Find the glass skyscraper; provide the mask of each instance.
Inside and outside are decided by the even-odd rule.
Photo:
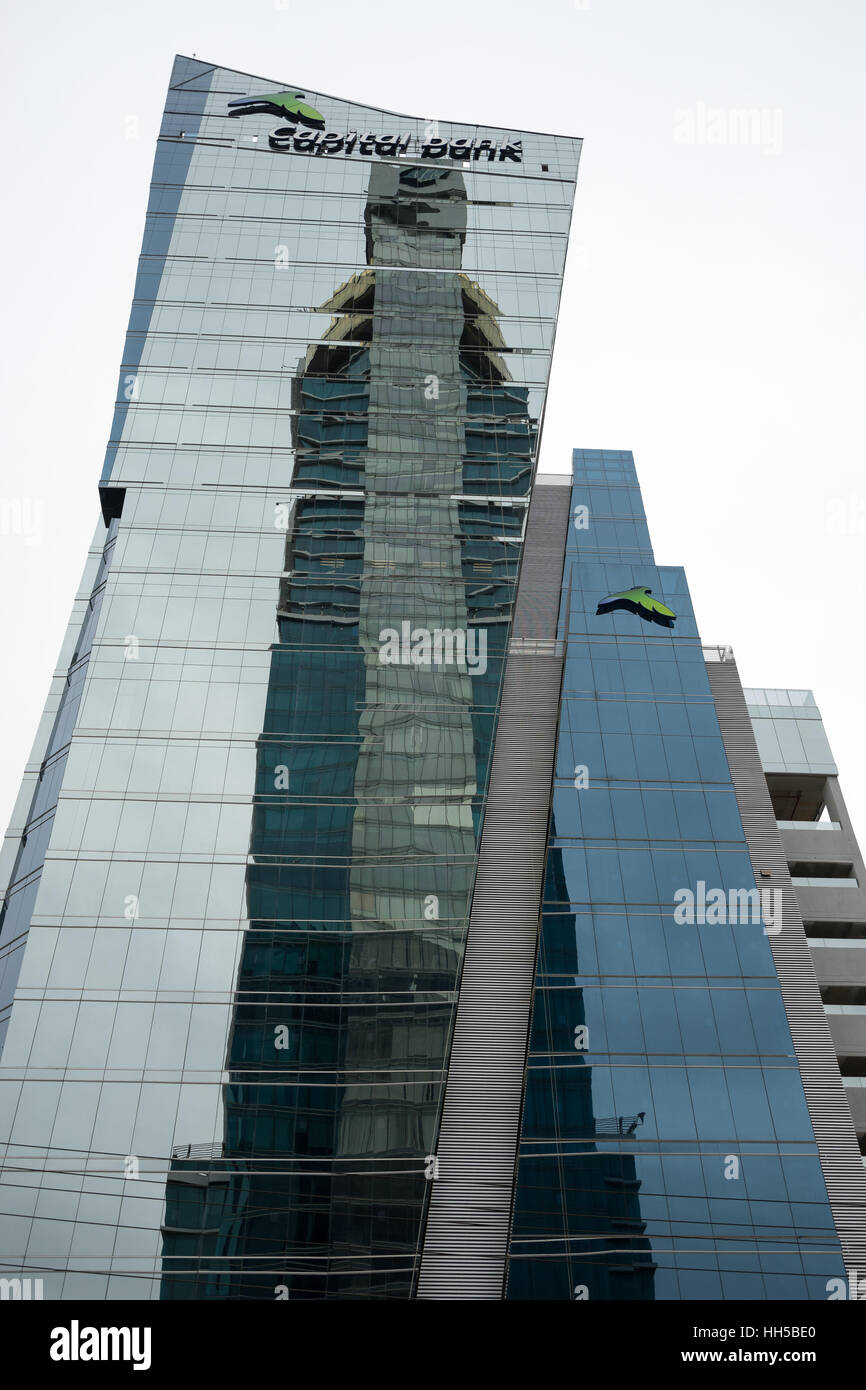
[[[408,118],[179,57],[171,75],[101,491],[102,518],[39,739],[7,839],[0,958],[5,1044],[0,1071],[5,1161],[0,1204],[4,1269],[40,1276],[48,1298],[409,1298],[415,1282],[505,658],[549,369],[579,154],[577,139]]]
[[[777,927],[771,897],[759,920],[742,895],[757,887],[712,691],[683,570],[654,562],[632,457],[619,451],[576,451],[559,629],[564,665],[547,859],[506,1296],[518,1299],[826,1299],[828,1280],[845,1272],[771,945]],[[676,614],[674,626],[645,620],[629,601],[613,609],[604,598],[640,583]],[[708,903],[721,890],[724,908],[677,912],[678,893],[701,886]]]

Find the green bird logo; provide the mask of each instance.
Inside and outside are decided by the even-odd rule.
[[[668,607],[651,596],[652,590],[644,586],[636,586],[628,590],[612,594],[599,602],[596,612],[596,616],[619,610],[629,611],[636,614],[646,621],[670,628],[675,624],[676,614]]]
[[[228,104],[230,116],[239,116],[263,112],[294,120],[309,127],[321,129],[325,129],[325,119],[318,111],[303,100],[304,94],[300,92],[282,91],[232,100]]]

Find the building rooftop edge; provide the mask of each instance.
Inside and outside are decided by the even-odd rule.
[[[568,141],[582,146],[583,137],[548,131],[531,130],[524,127],[509,127],[494,125],[487,122],[475,120],[459,120],[453,117],[412,115],[408,113],[395,111],[389,108],[371,105],[367,102],[343,95],[337,95],[310,87],[319,95],[334,101],[342,101],[387,115],[392,115],[415,121],[439,120],[465,126],[480,126],[507,134],[517,131],[523,134],[541,136],[552,139]],[[175,53],[174,62],[180,59],[186,61],[200,63],[204,69],[214,70],[218,69],[251,78],[257,82],[273,83],[277,85],[283,79],[272,79],[243,70],[226,67],[222,64],[198,58],[195,54]]]

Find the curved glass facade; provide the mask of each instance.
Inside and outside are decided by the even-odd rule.
[[[100,571],[85,580],[90,616],[73,642],[70,689],[12,844],[0,942],[7,1037],[0,1067],[0,1108],[6,1160],[0,1188],[2,1271],[42,1278],[48,1298],[404,1298],[412,1296],[477,854],[506,647],[549,369],[579,151],[575,139],[411,119],[179,58],[171,77],[101,493],[110,528]]]
[[[566,556],[559,636],[566,645],[551,821],[506,1297],[562,1300],[827,1299],[828,1279],[844,1276],[843,1262],[767,931],[773,929],[773,900],[755,917],[756,886],[683,570],[655,566],[631,454],[614,451],[575,451],[570,535]],[[603,600],[641,585],[676,613],[673,627],[642,620],[632,599],[617,606]]]

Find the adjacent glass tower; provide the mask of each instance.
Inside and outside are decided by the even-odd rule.
[[[842,1255],[770,941],[783,931],[780,876],[756,878],[683,570],[654,562],[632,455],[623,451],[576,451],[559,629],[564,661],[539,949],[535,977],[506,1294],[511,1299],[826,1299],[828,1279],[844,1275]],[[662,614],[640,605],[640,588],[664,606]]]
[[[178,57],[161,130],[112,433],[100,487],[103,516],[5,851],[0,956],[2,1010],[0,1240],[2,1272],[43,1278],[46,1298],[409,1298],[415,1283],[516,585],[549,370],[579,152],[576,139],[411,119]]]

